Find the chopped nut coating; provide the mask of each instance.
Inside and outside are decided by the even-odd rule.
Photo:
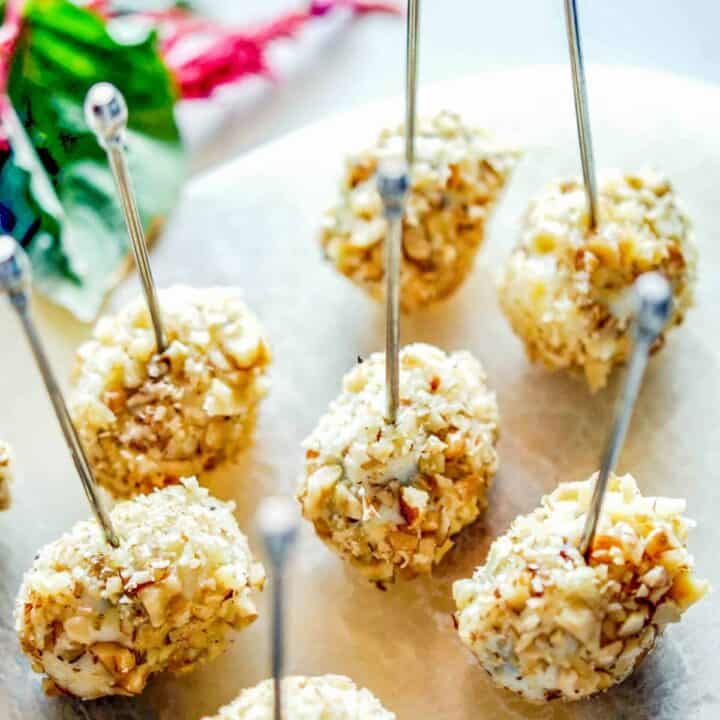
[[[13,462],[13,456],[11,448],[7,443],[0,441],[0,510],[5,510],[10,506],[11,500],[11,487],[13,480],[13,474],[12,470]]]
[[[508,532],[493,541],[485,565],[477,569],[472,578],[455,582],[453,592],[457,607],[456,620],[461,640],[472,650],[494,682],[536,703],[554,699],[576,700],[606,689],[624,680],[651,649],[667,624],[679,620],[683,612],[705,594],[709,585],[693,575],[693,561],[686,548],[688,529],[693,523],[683,516],[686,501],[642,496],[632,476],[612,476],[588,564],[577,549],[595,480],[561,484],[533,513],[516,518]]]
[[[482,366],[467,352],[446,353],[430,345],[414,344],[400,350],[400,403],[395,426],[385,420],[384,353],[374,354],[347,373],[343,381],[343,391],[305,442],[305,468],[297,495],[305,517],[312,521],[319,536],[340,555],[361,570],[369,579],[379,582],[429,573],[453,545],[453,536],[475,520],[486,504],[485,494],[497,467],[498,410],[494,394],[488,390]]]
[[[195,289],[178,285],[159,293],[169,347],[161,356],[156,355],[154,336],[147,307],[140,297],[116,315],[100,319],[92,339],[79,347],[69,408],[98,481],[117,497],[128,497],[176,482],[179,477],[199,474],[233,458],[249,441],[253,430],[259,401],[267,391],[266,368],[271,358],[262,328],[240,298],[239,291],[229,288]]]
[[[314,677],[293,676],[283,679],[283,707],[285,720],[395,720],[395,714],[384,709],[377,698],[369,690],[359,688],[348,678],[336,674]],[[203,720],[274,720],[273,681],[267,680],[254,687],[244,690],[233,702],[221,708],[217,714]]]
[[[488,131],[465,126],[456,114],[444,112],[419,123],[415,145],[416,159],[411,172],[411,187],[407,199],[401,265],[401,306],[404,311],[413,311],[450,295],[463,281],[472,267],[475,255],[482,243],[489,214],[517,159],[517,151],[500,145]],[[374,175],[382,160],[404,157],[404,129],[383,130],[374,148],[348,159],[341,187],[341,201],[326,213],[321,230],[320,241],[326,256],[340,272],[377,299],[384,296],[384,242],[386,228],[381,199],[376,187]]]
[[[219,655],[228,646],[230,631],[244,627],[257,617],[251,591],[261,589],[265,580],[262,565],[253,561],[248,544],[233,515],[233,505],[215,499],[192,478],[116,505],[110,515],[121,541],[118,548],[109,547],[96,521],[79,522],[70,532],[40,550],[31,569],[26,574],[16,602],[16,627],[23,651],[30,657],[34,671],[47,674],[46,691],[89,699],[109,695],[133,695],[142,692],[150,675],[167,670],[182,674]]]
[[[681,323],[692,303],[697,261],[691,223],[668,180],[658,173],[647,171],[636,174],[624,174],[614,171],[601,176],[599,184],[599,223],[595,232],[589,232],[585,194],[579,178],[554,182],[531,204],[524,221],[520,241],[510,257],[499,285],[500,303],[514,330],[523,341],[530,359],[552,369],[567,369],[584,374],[593,391],[604,387],[613,368],[627,360],[631,344],[630,313],[622,308],[625,294],[640,274],[651,271],[662,273],[672,286],[674,307],[668,328]],[[654,349],[661,347],[666,335],[662,332]]]

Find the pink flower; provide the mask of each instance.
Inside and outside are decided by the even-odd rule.
[[[234,82],[248,75],[273,76],[265,58],[266,49],[275,40],[292,37],[308,22],[339,8],[347,8],[357,15],[376,12],[399,14],[400,10],[394,3],[365,0],[315,0],[305,9],[290,11],[276,19],[253,29],[232,29],[176,9],[164,12],[144,14],[155,22],[159,31],[161,52],[176,80],[183,99],[208,98],[218,86]]]
[[[7,93],[7,84],[12,56],[21,28],[21,16],[22,0],[7,0],[5,10],[4,22],[0,28],[0,151],[9,152],[9,141],[7,133],[2,121],[10,102]]]

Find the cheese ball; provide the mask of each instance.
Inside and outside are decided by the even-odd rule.
[[[41,549],[24,579],[16,603],[16,627],[23,651],[29,656],[34,670],[47,676],[44,685],[48,694],[66,694],[88,700],[109,695],[135,695],[141,693],[151,675],[165,671],[185,673],[225,651],[232,630],[243,628],[258,616],[251,596],[264,585],[263,565],[255,562],[233,515],[234,504],[216,500],[192,478],[143,496],[116,504],[110,516],[121,542],[117,549],[108,545],[96,521],[79,522],[70,532]]]
[[[12,470],[13,460],[12,450],[7,443],[0,441],[0,511],[8,509],[11,502],[11,487],[13,480],[13,474]]]
[[[454,113],[442,112],[434,117],[419,121],[415,145],[415,159],[406,206],[401,263],[400,295],[401,309],[411,312],[449,296],[463,281],[472,268],[475,255],[484,238],[486,221],[518,157],[517,151],[502,145],[486,130],[467,126]],[[374,175],[383,160],[404,158],[404,130],[402,126],[394,130],[383,130],[374,147],[347,160],[338,203],[327,212],[322,222],[320,241],[326,257],[342,273],[378,300],[384,296],[384,245],[386,222]]]
[[[667,178],[651,170],[629,175],[614,171],[600,176],[598,190],[598,228],[590,233],[584,186],[580,179],[561,180],[553,183],[531,204],[524,220],[519,243],[512,253],[499,282],[500,303],[516,334],[523,340],[529,358],[552,370],[567,369],[584,375],[593,392],[604,387],[613,368],[628,359],[631,343],[630,318],[622,309],[626,292],[641,273],[659,271],[672,285],[674,308],[667,328],[680,324],[693,301],[697,255],[690,221]],[[666,333],[661,333],[655,345],[655,351],[664,343]]]
[[[283,701],[284,719],[289,720],[395,720],[396,715],[384,709],[378,699],[369,690],[358,688],[349,678],[338,675],[327,675],[315,677],[288,677],[283,679]],[[215,716],[208,716],[203,720],[274,720],[274,689],[273,680],[269,679],[252,688],[246,689],[231,703],[221,708]]]
[[[130,497],[177,481],[179,477],[199,474],[234,458],[250,441],[260,400],[268,391],[265,373],[271,357],[262,327],[240,298],[240,292],[232,288],[195,288],[176,286],[160,292],[159,297],[169,348],[157,356],[151,321],[144,299],[139,298],[116,315],[100,319],[91,339],[78,349],[69,405],[72,417],[99,483],[117,497]]]
[[[467,351],[448,353],[424,343],[405,346],[400,353],[400,402],[395,426],[385,421],[385,368],[383,352],[374,354],[344,375],[343,390],[305,442],[305,467],[297,495],[305,518],[312,522],[319,537],[372,581],[379,583],[429,573],[454,544],[454,535],[475,520],[486,504],[486,492],[497,469],[498,408],[480,363]]]
[[[667,624],[679,620],[683,612],[705,594],[709,584],[696,578],[686,545],[688,528],[694,524],[683,516],[687,504],[681,499],[642,497],[632,476],[611,477],[589,562],[577,551],[596,477],[586,481],[562,484],[530,514],[516,518],[507,533],[494,540],[485,565],[477,569],[472,578],[455,582],[453,592],[457,610],[455,617],[461,640],[471,649],[493,681],[535,703],[555,699],[578,700],[622,682],[653,647]]]

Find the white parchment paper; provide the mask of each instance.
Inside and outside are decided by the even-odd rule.
[[[681,625],[670,628],[656,650],[626,683],[601,697],[577,704],[535,707],[494,688],[457,639],[451,623],[451,584],[483,561],[491,539],[506,528],[516,514],[529,511],[558,481],[583,479],[596,469],[619,378],[605,392],[592,397],[580,382],[531,367],[497,307],[493,275],[515,241],[519,217],[531,196],[557,175],[580,174],[568,68],[540,67],[486,74],[422,91],[420,111],[452,108],[525,146],[525,154],[498,208],[472,276],[451,301],[403,321],[403,342],[426,340],[447,349],[468,348],[481,359],[498,394],[502,418],[501,465],[486,514],[466,532],[433,577],[395,586],[383,593],[368,584],[320,543],[306,524],[293,560],[288,602],[289,671],[302,674],[343,673],[372,690],[402,720],[420,719],[601,718],[720,718],[720,625],[715,594],[690,610]],[[390,102],[327,120],[259,150],[191,183],[152,258],[158,283],[238,284],[269,330],[273,348],[272,391],[263,406],[256,442],[236,466],[206,479],[217,496],[237,500],[239,521],[259,553],[252,517],[263,494],[293,491],[301,460],[300,443],[338,390],[341,376],[360,356],[383,347],[383,311],[323,261],[314,237],[321,211],[333,198],[344,152],[367,143],[382,125],[396,123],[403,116],[400,102]],[[590,102],[598,166],[634,169],[651,164],[669,173],[694,219],[701,258],[697,305],[650,366],[619,469],[633,472],[645,493],[688,497],[689,515],[699,522],[690,540],[700,573],[720,585],[720,541],[718,473],[720,458],[720,200],[720,89],[673,76],[622,68],[592,68],[589,73]],[[261,619],[237,637],[231,652],[190,676],[157,678],[140,699],[103,701],[86,705],[42,697],[39,680],[17,649],[11,609],[22,576],[37,549],[89,513],[18,325],[4,302],[0,304],[0,435],[15,445],[19,468],[13,508],[0,516],[0,716],[9,720],[48,718],[150,718],[195,720],[269,674],[268,591],[261,602]],[[89,331],[40,300],[35,307],[57,369],[66,378],[74,347]],[[132,279],[115,293],[113,307],[139,290]]]

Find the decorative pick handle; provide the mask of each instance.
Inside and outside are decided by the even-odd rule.
[[[273,567],[273,604],[272,627],[272,670],[274,682],[274,720],[282,720],[282,678],[284,674],[284,578],[286,562],[298,535],[298,512],[295,503],[288,497],[271,497],[265,499],[260,506],[257,515],[257,525]]]
[[[609,478],[617,463],[629,425],[634,407],[642,382],[650,351],[654,342],[667,323],[672,307],[672,292],[669,284],[665,278],[657,273],[647,273],[637,279],[634,288],[637,299],[637,311],[634,332],[634,345],[621,396],[621,400],[616,409],[611,431],[603,456],[599,473],[595,485],[580,544],[580,552],[588,558],[597,527]]]
[[[395,424],[399,402],[399,356],[400,336],[399,313],[400,277],[400,262],[403,228],[402,224],[409,181],[406,167],[401,164],[386,164],[378,170],[377,181],[378,190],[384,205],[384,212],[387,223],[387,230],[385,246],[386,302],[386,420]]]
[[[109,83],[98,83],[90,88],[85,100],[85,115],[88,125],[96,135],[100,145],[106,150],[110,167],[114,177],[133,250],[134,256],[141,280],[154,331],[158,353],[162,353],[167,347],[167,342],[163,327],[159,302],[149,259],[147,245],[128,170],[125,154],[125,134],[128,117],[128,109],[124,98],[118,89]]]
[[[114,547],[120,545],[109,516],[100,499],[92,470],[69,414],[61,391],[51,367],[31,314],[29,297],[30,277],[29,262],[22,248],[10,236],[0,236],[0,290],[8,295],[11,304],[17,312],[44,382],[67,445],[94,515],[103,531],[107,542]]]
[[[587,199],[590,230],[594,229],[597,225],[598,219],[597,186],[587,94],[587,88],[576,3],[576,0],[565,0],[565,6],[566,28],[571,62],[576,120],[585,189]]]

